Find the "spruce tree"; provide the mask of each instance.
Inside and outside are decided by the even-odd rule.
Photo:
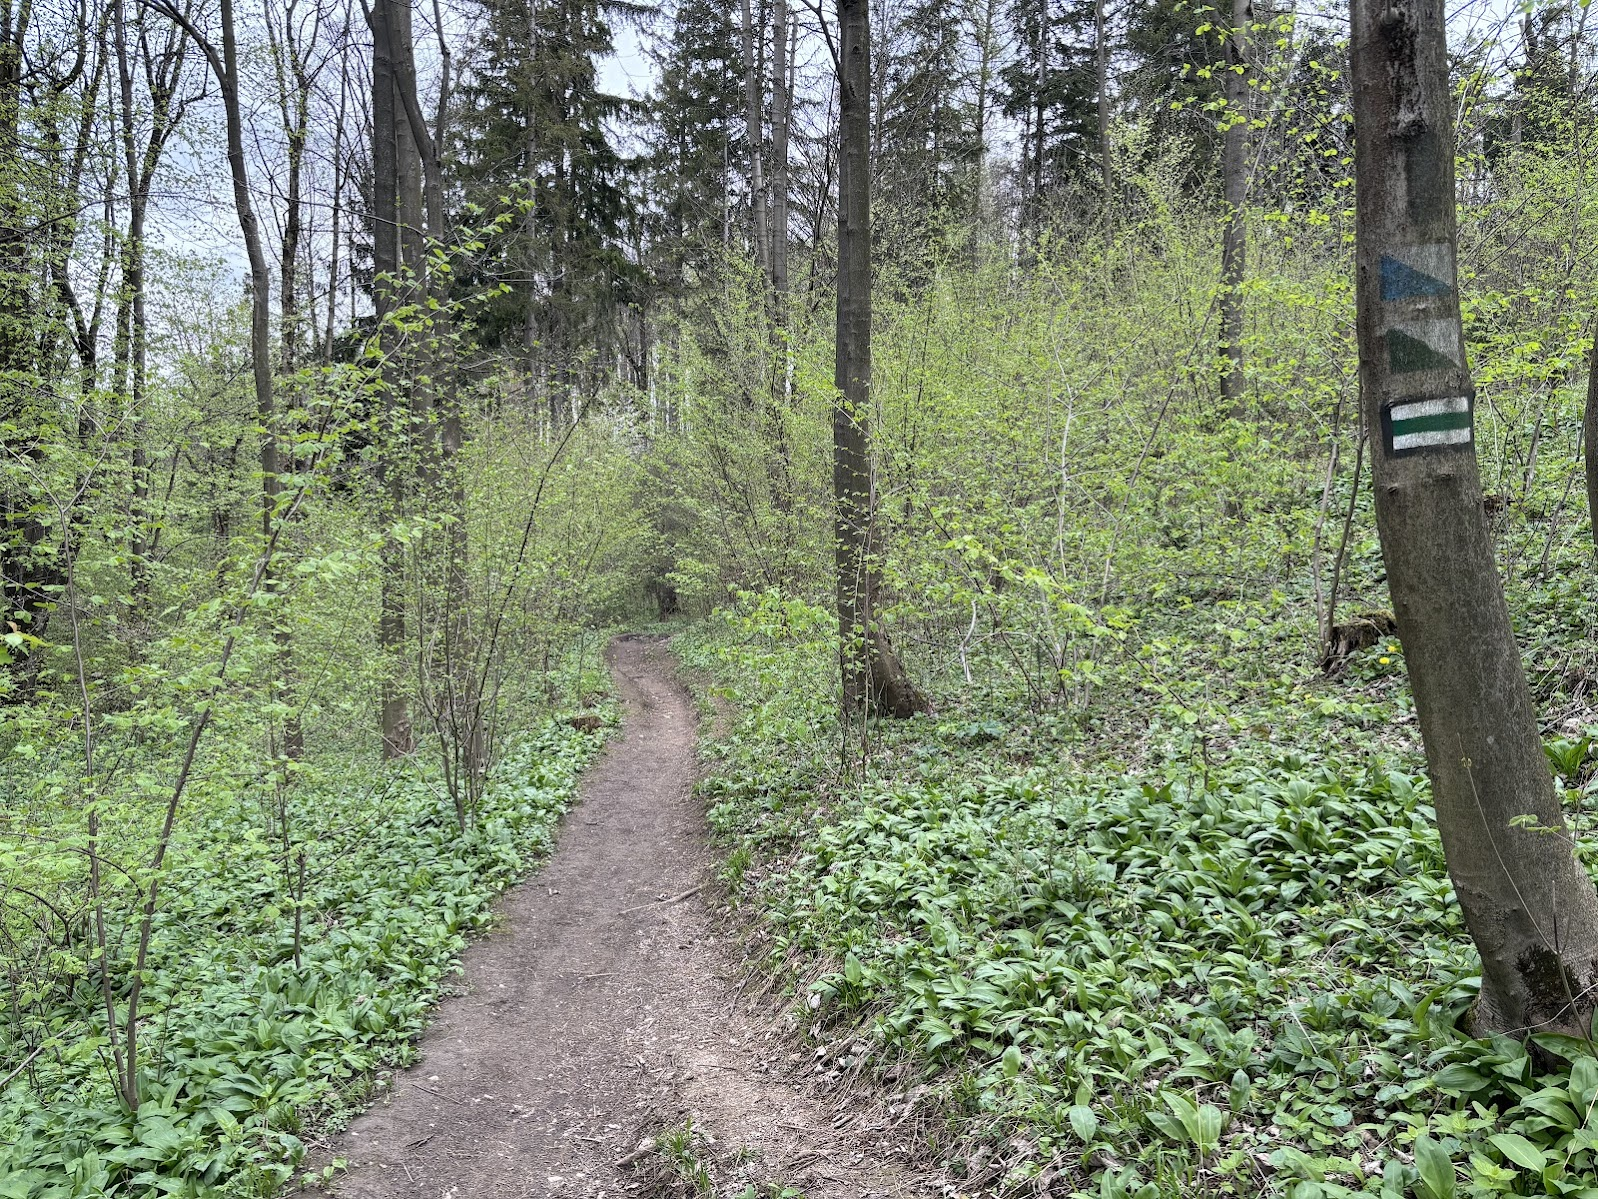
[[[890,260],[911,258],[934,243],[969,233],[977,208],[981,147],[971,57],[962,35],[964,22],[952,20],[949,6],[941,0],[917,0],[903,11],[897,40],[881,68],[885,73],[875,166],[880,198],[878,224],[888,226],[880,240]]]
[[[596,64],[613,49],[608,7],[599,0],[484,0],[485,25],[463,93],[459,171],[466,197],[490,215],[512,212],[510,226],[465,285],[505,281],[511,288],[485,311],[479,335],[489,346],[520,347],[527,367],[546,383],[550,414],[558,422],[568,417],[576,393],[592,394],[603,377],[615,343],[617,316],[635,294],[641,274],[624,246],[636,200],[632,192],[634,165],[613,143],[610,123],[631,111],[631,103],[600,88]]]
[[[1091,0],[1015,0],[1008,11],[1017,56],[1001,73],[1004,112],[1020,125],[1017,168],[1020,176],[1023,227],[1034,236],[1041,229],[1048,205],[1068,181],[1085,168],[1099,169],[1098,76],[1095,48],[1095,7]]]
[[[653,148],[647,163],[651,198],[656,211],[654,260],[660,283],[670,295],[690,291],[731,239],[735,221],[734,190],[747,157],[737,35],[730,6],[705,0],[680,0],[673,13],[670,38],[656,58],[659,75],[650,106]]]

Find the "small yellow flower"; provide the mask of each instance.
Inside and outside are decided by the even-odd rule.
[[[1392,653],[1397,652],[1399,646],[1391,644],[1386,647],[1388,653]]]
[[[1390,664],[1391,660],[1388,656],[1383,656],[1379,658],[1379,663],[1384,666]]]

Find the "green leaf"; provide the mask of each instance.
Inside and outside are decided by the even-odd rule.
[[[1167,1091],[1163,1097],[1179,1124],[1183,1135],[1179,1139],[1187,1140],[1199,1149],[1200,1153],[1209,1153],[1217,1147],[1223,1124],[1221,1112],[1215,1106],[1208,1104],[1197,1105],[1182,1096]]]
[[[1438,1142],[1427,1136],[1418,1137],[1414,1144],[1415,1162],[1423,1185],[1431,1199],[1455,1199],[1457,1192],[1457,1183],[1454,1168],[1448,1155]]]
[[[1085,1143],[1091,1142],[1098,1128],[1098,1119],[1090,1107],[1078,1104],[1068,1108],[1067,1117],[1073,1131],[1079,1139]]]
[[[1210,1104],[1201,1104],[1198,1109],[1195,1135],[1194,1139],[1202,1153],[1211,1153],[1219,1147],[1219,1141],[1223,1126],[1223,1116],[1218,1108]]]
[[[1445,1068],[1435,1076],[1434,1083],[1439,1089],[1460,1094],[1471,1094],[1487,1089],[1490,1085],[1489,1080],[1473,1068],[1462,1063],[1456,1063]]]
[[[1181,1142],[1186,1139],[1186,1133],[1181,1123],[1166,1113],[1152,1110],[1146,1113],[1146,1118],[1149,1124],[1157,1131],[1172,1141]]]
[[[1183,1096],[1168,1092],[1163,1097],[1165,1102],[1180,1123],[1183,1129],[1187,1131],[1190,1139],[1197,1140],[1193,1134],[1198,1122],[1198,1113],[1196,1107]]]
[[[1598,1091],[1598,1062],[1589,1057],[1581,1057],[1572,1063],[1570,1074],[1570,1095],[1577,1105],[1585,1105]]]
[[[1013,1080],[1020,1072],[1023,1060],[1019,1046],[1012,1044],[1004,1051],[1001,1061],[1002,1068],[1005,1078]]]
[[[1252,1088],[1252,1083],[1247,1073],[1239,1068],[1232,1076],[1228,1098],[1228,1105],[1233,1113],[1241,1113],[1248,1104]]]
[[[848,953],[845,959],[843,972],[845,979],[850,986],[859,986],[864,976],[864,970],[862,964],[853,953]]]
[[[1526,1169],[1539,1173],[1546,1167],[1548,1160],[1547,1155],[1525,1138],[1515,1133],[1498,1133],[1487,1138],[1509,1160]]]

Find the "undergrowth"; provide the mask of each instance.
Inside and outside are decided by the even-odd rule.
[[[701,785],[710,820],[726,851],[726,877],[757,913],[768,966],[788,978],[812,1033],[824,1041],[870,1030],[881,1060],[914,1062],[911,1076],[891,1070],[884,1082],[948,1119],[934,1145],[973,1192],[1152,1198],[1197,1195],[1598,1196],[1598,1069],[1591,1046],[1560,1037],[1474,1040],[1462,1030],[1479,983],[1477,958],[1451,895],[1397,644],[1382,644],[1359,656],[1341,680],[1324,680],[1303,648],[1303,606],[1281,593],[1251,601],[1168,604],[1122,624],[1090,700],[1031,705],[1002,681],[1001,664],[973,659],[976,682],[936,679],[937,715],[871,726],[865,745],[842,734],[834,715],[835,625],[800,600],[756,595],[677,639],[677,651],[733,716],[722,738],[705,746],[710,776]],[[1589,729],[1549,741],[1577,829],[1591,825]],[[1568,643],[1569,628],[1533,645],[1534,677],[1554,671],[1535,646]]]
[[[377,770],[296,788],[285,801],[305,858],[278,854],[261,808],[243,801],[194,813],[165,876],[152,940],[141,1053],[145,1100],[134,1113],[119,1107],[107,1067],[108,1045],[96,971],[80,961],[50,1002],[9,1008],[13,1026],[31,1010],[33,1026],[7,1031],[39,1038],[48,1048],[0,1097],[0,1195],[8,1199],[72,1199],[109,1194],[254,1196],[277,1192],[305,1156],[309,1136],[359,1109],[379,1084],[374,1072],[410,1063],[429,1007],[439,998],[468,935],[491,922],[493,898],[550,849],[558,819],[575,797],[579,774],[603,739],[551,719],[512,746],[494,769],[476,820],[463,832],[444,787],[417,772]]]

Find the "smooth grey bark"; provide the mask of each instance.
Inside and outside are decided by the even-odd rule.
[[[270,338],[270,274],[251,194],[246,165],[240,93],[240,74],[232,0],[220,0],[222,47],[220,86],[223,94],[227,140],[227,152],[236,211],[246,249],[251,285],[251,360],[257,418],[261,425],[259,458],[262,475],[261,520],[263,537],[270,537],[280,489]]]
[[[1598,973],[1598,894],[1578,861],[1554,789],[1489,539],[1471,427],[1472,384],[1464,357],[1457,287],[1453,134],[1442,0],[1353,0],[1351,53],[1356,131],[1358,341],[1378,529],[1427,759],[1436,817],[1454,888],[1482,961],[1482,987],[1473,1018],[1477,1033],[1589,1033]]]
[[[286,376],[298,369],[302,327],[299,272],[304,224],[304,167],[310,120],[310,104],[314,79],[296,20],[297,0],[286,0],[281,14],[282,30],[277,29],[278,13],[269,10],[266,27],[275,76],[279,122],[285,140],[287,176],[284,197],[284,220],[281,229],[279,264],[279,349],[281,369]],[[317,29],[314,23],[310,37],[314,44]]]
[[[416,129],[409,117],[406,93],[406,70],[412,54],[412,16],[409,0],[378,0],[387,9],[389,49],[395,92],[395,123],[400,261],[402,272],[401,294],[405,303],[420,298],[426,288],[426,219],[423,195],[423,167]],[[412,398],[413,413],[426,411],[425,402],[418,408],[418,395],[413,383]]]
[[[1232,28],[1227,40],[1224,86],[1227,124],[1223,137],[1222,165],[1224,217],[1220,295],[1219,300],[1220,352],[1225,362],[1221,379],[1221,396],[1237,412],[1242,402],[1245,386],[1243,346],[1244,308],[1242,286],[1246,269],[1245,209],[1247,196],[1247,159],[1249,135],[1248,39],[1252,18],[1252,0],[1232,0]]]
[[[875,495],[869,428],[872,371],[870,202],[871,76],[868,0],[837,0],[839,35],[840,126],[839,139],[839,259],[835,375],[836,398],[833,409],[836,589],[845,715],[868,711],[904,718],[926,709],[926,702],[909,680],[875,614],[879,585],[874,561]]]

